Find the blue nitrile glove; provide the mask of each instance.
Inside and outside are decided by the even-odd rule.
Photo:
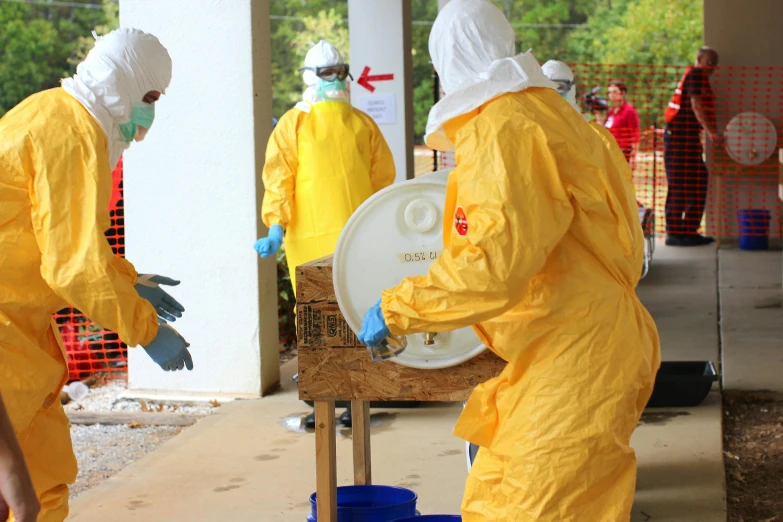
[[[161,366],[164,371],[174,371],[181,370],[186,367],[190,371],[194,367],[191,355],[187,349],[190,345],[176,330],[167,324],[160,324],[158,334],[149,345],[143,347],[152,360]]]
[[[275,224],[270,227],[268,237],[259,239],[255,244],[254,248],[261,257],[264,258],[276,254],[282,245],[284,234],[284,230],[281,225]]]
[[[182,312],[186,311],[180,303],[158,285],[177,286],[181,282],[163,276],[152,274],[139,274],[139,278],[135,286],[137,293],[143,298],[147,300],[154,306],[159,317],[166,321],[175,321],[177,317],[182,317]]]
[[[382,300],[379,300],[367,313],[364,318],[361,330],[358,335],[359,342],[367,346],[376,346],[381,345],[384,339],[390,335],[390,331],[387,326],[380,306]]]

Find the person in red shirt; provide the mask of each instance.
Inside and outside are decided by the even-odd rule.
[[[666,244],[670,246],[702,246],[714,242],[714,238],[701,235],[699,231],[705,208],[709,183],[709,173],[702,156],[703,150],[701,139],[702,130],[709,136],[714,147],[722,147],[724,139],[716,124],[715,111],[715,98],[709,79],[716,69],[720,57],[715,50],[705,46],[698,51],[695,65],[687,68],[674,93],[665,113],[664,158],[668,187],[665,210],[667,237]]]
[[[627,89],[623,81],[618,80],[609,81],[608,94],[612,105],[608,110],[604,125],[612,134],[615,138],[626,159],[634,170],[635,160],[640,140],[640,126],[638,114],[634,107],[626,101]]]

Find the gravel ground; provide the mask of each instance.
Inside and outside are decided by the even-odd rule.
[[[76,482],[70,489],[71,499],[109,478],[133,462],[143,457],[180,432],[183,428],[162,426],[133,428],[126,426],[92,425],[88,426],[72,425],[71,430],[73,445],[79,467],[79,471]]]
[[[214,413],[219,403],[202,402],[182,403],[167,401],[163,402],[135,400],[121,397],[127,388],[126,382],[122,380],[111,380],[104,386],[90,388],[89,393],[85,398],[77,402],[70,402],[64,406],[66,412],[73,411],[98,412],[136,412],[144,410],[159,412],[172,412],[188,414],[204,415]]]
[[[112,476],[130,464],[151,452],[183,430],[180,426],[83,425],[71,425],[71,435],[74,449],[79,467],[76,483],[70,487],[70,497],[73,498]],[[216,402],[202,402],[186,403],[146,401],[123,398],[120,395],[126,391],[126,382],[122,380],[112,380],[101,386],[90,388],[88,396],[78,402],[71,402],[63,406],[67,412],[92,412],[99,413],[147,411],[180,413],[198,415],[208,415],[216,412],[220,404]]]

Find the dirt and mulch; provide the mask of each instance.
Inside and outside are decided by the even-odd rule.
[[[739,393],[730,391],[724,395],[724,451],[727,487],[728,522],[783,522],[783,395],[753,392]]]

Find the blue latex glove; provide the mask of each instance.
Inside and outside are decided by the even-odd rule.
[[[358,335],[359,341],[367,346],[377,346],[381,345],[385,338],[390,335],[390,331],[387,326],[380,306],[382,300],[379,300],[367,313],[364,318],[361,330]]]
[[[147,300],[154,306],[159,317],[165,321],[174,321],[181,316],[185,309],[181,304],[158,285],[177,286],[181,282],[163,276],[151,274],[139,274],[139,278],[135,288],[138,294],[143,298]]]
[[[282,244],[284,235],[284,230],[281,225],[275,224],[270,227],[268,237],[259,239],[255,244],[254,248],[261,257],[264,258],[268,257],[277,253]]]
[[[191,355],[187,349],[190,345],[176,330],[167,324],[160,324],[158,333],[151,343],[143,347],[152,360],[161,366],[164,371],[173,371],[182,370],[185,366],[190,371],[194,367]]]

